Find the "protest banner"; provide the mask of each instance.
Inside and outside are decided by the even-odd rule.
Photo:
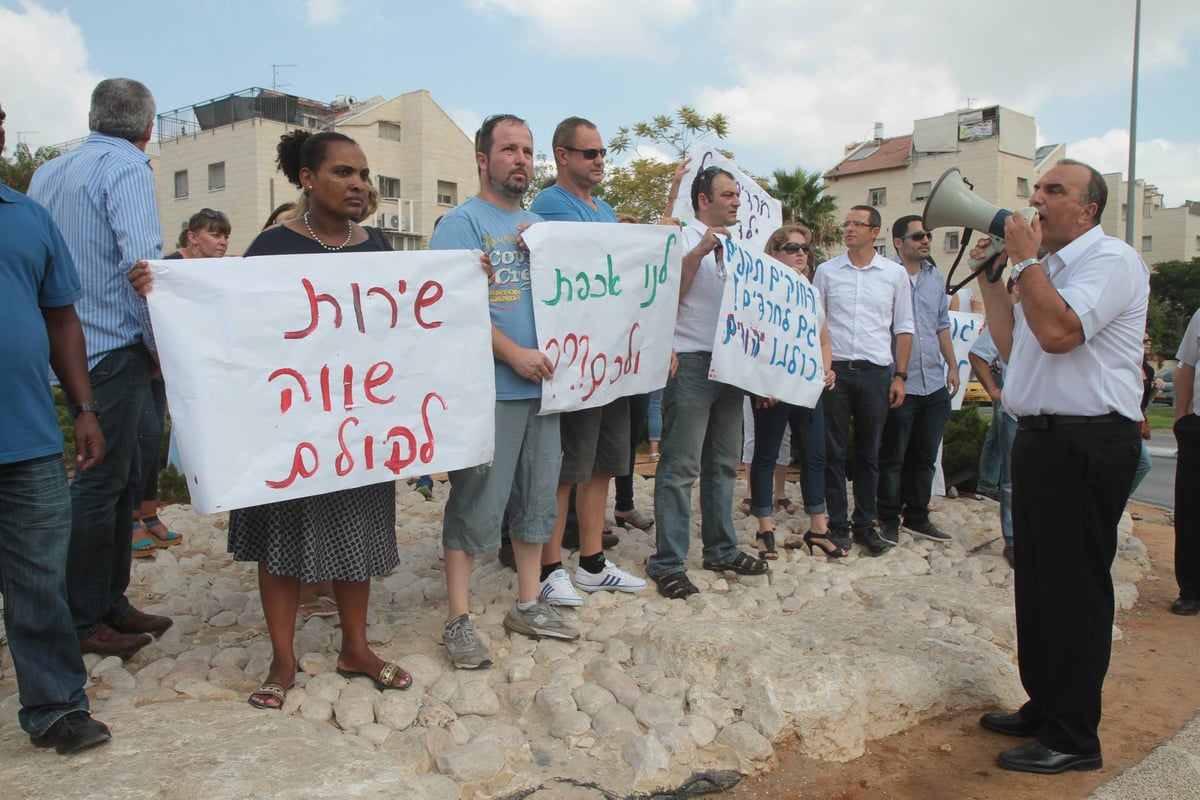
[[[666,385],[677,308],[682,255],[678,228],[673,226],[564,222],[542,222],[527,229],[522,236],[530,251],[531,280],[539,345],[553,363],[554,378],[543,383],[542,414],[602,406],[619,397],[649,392]]]
[[[697,175],[709,166],[719,167],[731,173],[736,181],[741,204],[738,210],[738,224],[729,227],[729,231],[738,243],[754,252],[764,252],[769,236],[783,224],[781,202],[771,195],[751,177],[737,168],[730,160],[712,148],[691,153],[692,161],[681,183],[679,193],[670,214],[689,225],[697,225],[691,202],[691,187]]]
[[[960,389],[952,399],[952,410],[961,409],[967,383],[972,375],[968,355],[969,351],[982,332],[985,319],[983,314],[950,311],[950,329],[960,382]]]
[[[727,276],[718,328],[714,341],[710,377],[714,380],[737,386],[762,397],[774,397],[792,404],[814,408],[824,388],[824,370],[820,346],[820,294],[803,275],[762,252],[726,238],[722,263]]]
[[[427,251],[151,261],[155,284],[148,298],[173,425],[193,505],[203,514],[481,464],[491,460],[494,444],[494,370],[486,281],[477,255],[467,251]]]

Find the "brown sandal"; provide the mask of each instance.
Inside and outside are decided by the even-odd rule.
[[[363,672],[344,669],[338,666],[335,671],[344,678],[365,677],[371,679],[374,683],[376,688],[381,691],[392,689],[399,690],[408,690],[413,684],[413,680],[410,674],[393,662],[387,662],[376,676]],[[397,677],[402,677],[399,685],[393,683]]]

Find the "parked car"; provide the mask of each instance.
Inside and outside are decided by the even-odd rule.
[[[1155,395],[1152,400],[1152,404],[1158,404],[1172,406],[1174,405],[1174,397],[1173,376],[1175,369],[1173,366],[1160,371],[1156,377],[1161,378],[1164,384],[1164,388]]]
[[[967,382],[965,386],[963,398],[964,402],[972,402],[984,405],[992,405],[992,399],[990,395],[984,388],[981,382],[976,379],[972,379]]]

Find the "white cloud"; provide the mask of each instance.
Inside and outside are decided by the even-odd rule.
[[[306,0],[306,21],[312,28],[333,23],[343,15],[346,10],[346,0]]]
[[[0,6],[0,30],[4,31],[4,68],[0,72],[0,99],[7,114],[8,148],[13,149],[21,140],[35,150],[37,146],[58,143],[86,135],[91,91],[102,77],[87,67],[88,56],[81,30],[71,19],[68,11],[53,13],[33,2],[23,2],[19,11]]]
[[[1200,139],[1184,143],[1174,143],[1160,139],[1138,143],[1135,167],[1138,177],[1156,186],[1163,195],[1165,207],[1176,207],[1188,200],[1200,200]],[[1127,171],[1129,134],[1127,130],[1113,129],[1100,136],[1088,138],[1068,145],[1067,156],[1089,163],[1103,173],[1119,172],[1124,176]]]
[[[699,0],[609,0],[601,4],[590,0],[470,0],[470,7],[485,12],[499,12],[526,20],[531,27],[531,38],[527,45],[579,58],[585,51],[587,59],[598,59],[602,56],[655,61],[676,50],[672,35],[675,29],[696,15],[699,9]]]

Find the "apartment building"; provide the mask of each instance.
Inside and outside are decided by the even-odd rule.
[[[165,247],[170,248],[190,216],[204,206],[226,212],[233,226],[230,254],[244,251],[277,204],[296,199],[299,193],[276,168],[276,147],[280,136],[297,127],[341,132],[357,141],[365,153],[381,198],[374,218],[363,222],[381,229],[397,249],[425,249],[436,219],[475,192],[478,184],[473,142],[423,89],[386,99],[376,96],[361,102],[347,95],[326,103],[259,88],[251,89],[160,114],[156,123],[157,153],[154,166]]]

